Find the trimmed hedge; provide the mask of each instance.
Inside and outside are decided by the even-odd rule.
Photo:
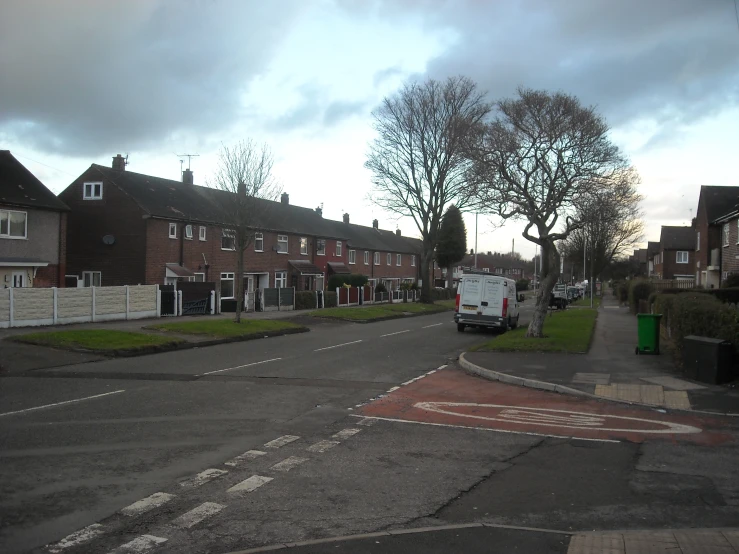
[[[312,309],[316,309],[316,293],[313,291],[299,291],[295,293],[295,310]]]
[[[447,288],[441,289],[436,288],[431,290],[432,296],[432,301],[447,300],[455,298],[456,294],[456,290]]]
[[[367,276],[360,274],[335,274],[330,277],[327,286],[328,290],[335,291],[335,289],[344,286],[344,284],[354,287],[361,287],[367,284],[368,280]]]
[[[739,287],[739,273],[735,274],[730,274],[724,281],[722,288],[735,288]]]
[[[646,280],[638,279],[630,282],[628,290],[628,298],[630,311],[635,314],[638,312],[639,306],[639,301],[642,300],[647,301],[654,290],[652,283]]]
[[[516,290],[519,292],[528,290],[530,281],[527,279],[520,279],[516,281]]]
[[[712,289],[684,289],[672,288],[664,289],[654,292],[658,294],[678,294],[695,293],[708,295],[717,299],[722,302],[732,304],[739,304],[739,287],[732,288]],[[654,297],[654,294],[649,297]]]
[[[388,292],[386,287],[383,282],[378,282],[375,287],[375,293],[386,293]]]
[[[324,293],[324,307],[327,308],[337,307],[337,295],[335,291],[328,291]]]

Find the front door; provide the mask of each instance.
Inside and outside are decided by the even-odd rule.
[[[22,271],[17,271],[12,273],[12,288],[22,288],[27,286],[26,272]]]

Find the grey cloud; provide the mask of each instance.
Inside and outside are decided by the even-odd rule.
[[[0,133],[13,136],[45,152],[89,156],[120,149],[147,148],[176,133],[191,133],[202,137],[232,123],[241,109],[241,95],[251,79],[266,67],[280,41],[301,9],[297,1],[279,3],[194,0],[176,2],[147,0],[118,2],[34,0],[4,4],[0,21]]]
[[[319,124],[323,127],[333,127],[346,119],[369,111],[369,102],[364,100],[354,101],[346,101],[340,100],[330,101],[326,95],[317,86],[305,84],[298,88],[300,99],[297,105],[268,124],[271,129],[282,131],[287,131],[314,126]]]

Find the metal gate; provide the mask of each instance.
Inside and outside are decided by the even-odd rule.
[[[161,301],[161,316],[176,316],[176,293],[174,285],[160,285]]]

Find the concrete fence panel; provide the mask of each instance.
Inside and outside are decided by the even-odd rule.
[[[129,310],[131,313],[138,312],[147,312],[156,311],[157,295],[156,296],[157,286],[155,285],[146,285],[142,286],[129,286]]]
[[[0,327],[8,326],[10,319],[10,288],[0,289]]]
[[[91,321],[92,315],[92,288],[60,288],[57,293],[58,297],[57,302],[57,321],[60,323],[82,322]]]
[[[125,318],[126,308],[126,287],[120,286],[116,287],[96,287],[95,294],[95,312],[96,320],[111,319],[120,319]],[[120,316],[115,318],[105,317],[112,315]]]
[[[15,288],[13,291],[13,315],[14,325],[47,325],[53,323],[54,313],[54,306],[53,289],[43,288]]]

